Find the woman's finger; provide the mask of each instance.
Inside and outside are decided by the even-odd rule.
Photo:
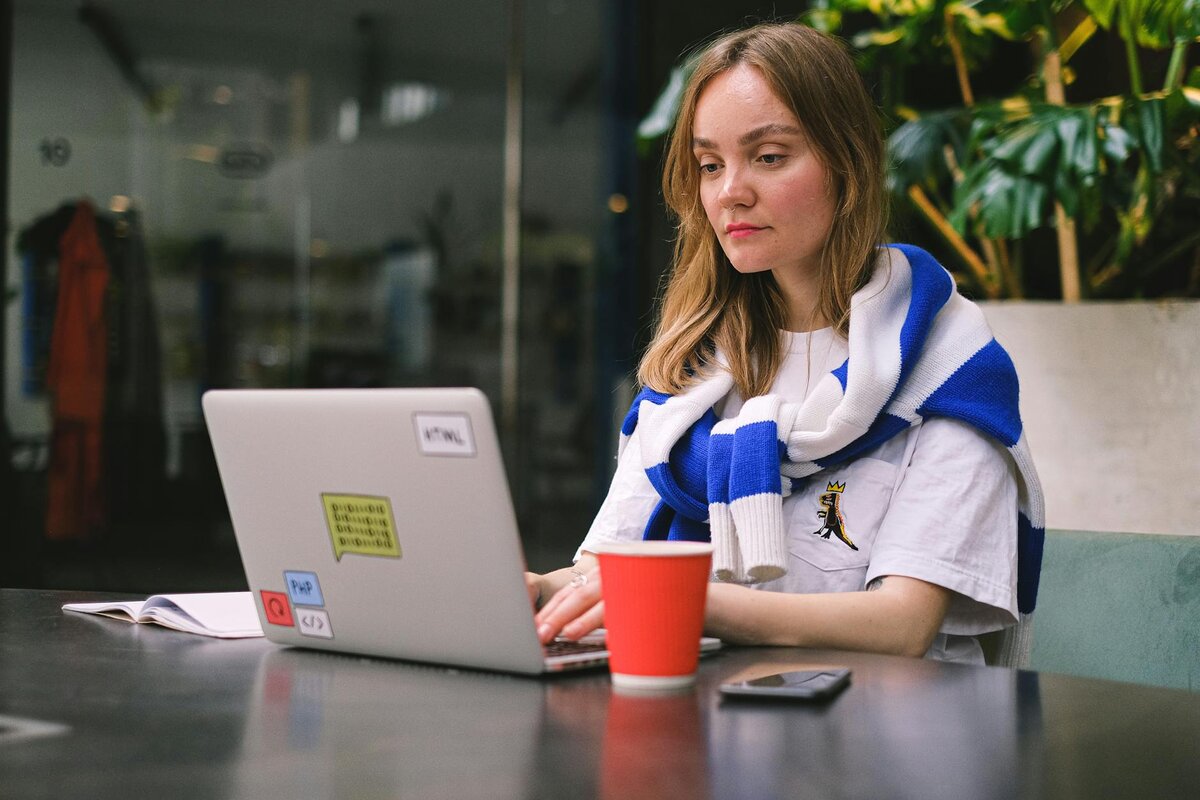
[[[527,589],[532,607],[536,611],[539,607],[543,591],[542,580],[541,576],[530,572],[526,572],[525,577]]]
[[[549,642],[567,624],[587,611],[600,601],[601,593],[598,583],[590,582],[588,584],[564,587],[543,609],[537,618],[539,636],[543,642]]]
[[[597,567],[578,574],[566,585],[545,602],[537,616],[539,623],[551,616],[568,600],[580,601],[593,595],[599,597],[599,573]]]
[[[586,613],[600,602],[601,596],[598,569],[592,569],[564,587],[549,600],[535,617],[539,639],[545,644],[561,632],[566,625]]]
[[[604,604],[601,600],[584,613],[568,623],[563,627],[562,635],[571,640],[577,640],[585,636],[603,625],[604,613]]]

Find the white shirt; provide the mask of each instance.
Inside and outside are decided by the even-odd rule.
[[[782,501],[790,554],[787,575],[752,588],[795,593],[861,591],[875,578],[892,574],[911,577],[948,588],[954,593],[942,626],[926,658],[984,663],[975,635],[1000,629],[1016,622],[1016,536],[1017,472],[1005,448],[970,425],[953,419],[936,417],[920,423],[852,461],[814,475]],[[640,464],[640,448],[631,440],[625,447],[606,498],[580,548],[581,553],[605,542],[641,540],[650,513],[660,500]],[[812,332],[784,334],[787,355],[769,392],[800,403],[821,377],[846,361],[847,342],[828,328]],[[735,416],[744,401],[734,392],[715,408],[720,417]]]

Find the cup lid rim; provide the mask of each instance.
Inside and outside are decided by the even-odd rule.
[[[702,542],[657,540],[651,541],[642,540],[631,542],[617,542],[603,543],[589,549],[597,555],[657,556],[668,555],[683,556],[712,554],[714,550],[713,544]]]

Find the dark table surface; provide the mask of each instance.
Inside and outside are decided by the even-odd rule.
[[[112,597],[79,592],[0,590],[0,798],[511,798],[515,797],[844,798],[1195,798],[1200,796],[1200,694],[1066,676],[827,651],[733,647],[703,661],[695,691],[663,698],[615,695],[605,671],[536,679],[279,648],[261,639],[224,641],[59,611],[64,602]],[[827,705],[722,701],[716,685],[731,678],[832,663],[853,669],[852,686]]]

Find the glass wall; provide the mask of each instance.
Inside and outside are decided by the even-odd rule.
[[[610,358],[597,368],[598,339],[632,341],[620,318],[598,316],[596,300],[627,274],[609,240],[626,224],[607,144],[614,136],[612,54],[602,45],[618,4],[531,0],[519,4],[293,0],[226,0],[189,4],[144,0],[14,0],[3,397],[20,493],[18,521],[7,548],[31,565],[25,585],[71,585],[75,588],[174,589],[206,559],[234,585],[240,577],[200,409],[202,391],[220,387],[471,385],[483,388],[500,411],[502,321],[506,83],[512,68],[522,87],[518,426],[508,464],[532,566],[548,567],[568,557],[585,529],[606,476],[597,472],[611,436],[612,399],[625,365]],[[513,41],[523,45],[516,63],[508,59]],[[77,396],[82,407],[63,409],[64,398]],[[64,573],[74,553],[81,572]]]

